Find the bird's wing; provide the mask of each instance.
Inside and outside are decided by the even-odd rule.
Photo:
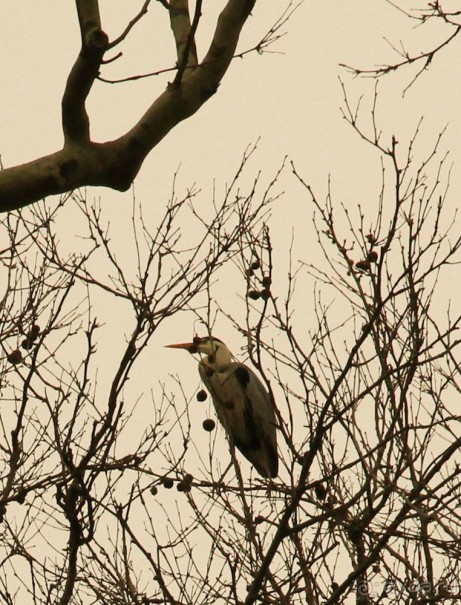
[[[272,402],[265,388],[254,372],[241,363],[232,363],[222,371],[210,373],[209,369],[200,364],[199,369],[203,381],[210,393],[219,418],[235,446],[252,462],[260,474],[266,477],[276,477],[278,464],[276,438],[276,425],[275,414]]]

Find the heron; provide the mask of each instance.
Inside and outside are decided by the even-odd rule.
[[[231,448],[236,447],[252,464],[261,476],[267,478],[275,478],[278,473],[278,462],[276,424],[274,405],[265,387],[253,371],[245,365],[233,360],[233,356],[227,346],[218,338],[211,336],[200,337],[196,336],[192,342],[167,345],[169,348],[184,349],[193,354],[201,354],[198,366],[200,376],[211,396],[218,417],[226,432]]]

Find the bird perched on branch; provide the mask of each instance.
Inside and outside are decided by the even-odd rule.
[[[253,371],[243,364],[233,361],[233,356],[225,344],[217,338],[211,336],[201,337],[196,336],[191,343],[185,343],[166,345],[170,348],[184,349],[193,354],[201,354],[201,359],[198,368],[202,380],[210,394],[219,419],[226,430],[231,447],[235,446],[250,461],[261,476],[274,479],[278,473],[278,462],[275,413],[273,404],[267,391]]]

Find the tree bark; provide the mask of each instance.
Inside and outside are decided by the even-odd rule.
[[[109,46],[108,38],[101,28],[98,4],[96,0],[77,0],[77,9],[82,41],[82,47],[68,78],[62,101],[62,124],[65,144],[62,150],[21,165],[0,171],[0,211],[5,212],[23,207],[50,195],[61,194],[82,186],[102,186],[122,191],[129,188],[148,154],[174,126],[195,113],[216,91],[232,60],[241,31],[254,5],[256,0],[229,0],[219,17],[210,47],[203,61],[185,68],[180,79],[176,78],[150,106],[133,128],[115,140],[101,143],[92,142],[90,138],[90,122],[85,107],[86,99],[97,76],[105,51]],[[192,30],[188,48],[195,49]],[[180,33],[184,40],[184,31]]]

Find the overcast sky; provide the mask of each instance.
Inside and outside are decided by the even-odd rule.
[[[384,0],[325,0],[318,2],[306,0],[282,29],[287,33],[262,56],[254,53],[234,62],[216,94],[197,114],[174,129],[148,157],[133,187],[153,225],[170,193],[173,174],[179,168],[178,186],[183,189],[195,183],[211,196],[213,180],[222,188],[232,177],[245,148],[260,139],[257,154],[252,158],[250,176],[261,170],[263,180],[270,180],[286,155],[293,160],[304,179],[312,185],[320,199],[325,196],[329,175],[335,200],[353,208],[359,203],[374,213],[380,184],[379,154],[362,142],[342,117],[340,109],[343,102],[339,76],[343,79],[353,100],[364,94],[364,121],[372,97],[374,80],[352,79],[339,63],[365,68],[398,60],[388,41],[399,47],[401,40],[411,54],[426,50],[433,42],[442,39],[446,31],[435,23],[420,28]],[[2,0],[0,6],[1,82],[0,151],[5,168],[51,152],[61,147],[60,102],[67,75],[79,49],[79,33],[74,2],[59,0]],[[376,115],[386,141],[394,134],[403,146],[407,144],[421,116],[424,120],[419,141],[420,149],[428,153],[440,131],[449,124],[441,146],[449,151],[453,165],[450,204],[457,206],[461,189],[459,165],[461,160],[461,82],[459,76],[459,39],[439,55],[403,97],[402,92],[415,73],[408,67],[381,80]],[[117,137],[134,123],[173,76],[167,75],[116,85],[96,82],[88,103],[92,135],[98,142]],[[165,10],[155,1],[148,14],[135,29],[123,49],[124,57],[105,67],[102,75],[108,78],[120,78],[173,66],[175,49]],[[286,267],[289,244],[294,231],[296,258],[315,259],[317,252],[313,245],[312,210],[304,193],[287,170],[279,185],[285,194],[273,208],[271,224],[279,267]],[[259,0],[242,36],[239,51],[254,46],[280,15],[287,2]],[[132,191],[121,193],[103,189],[90,189],[88,195],[101,198],[104,210],[111,221],[113,235],[124,234],[131,212]],[[111,40],[119,34],[142,1],[101,0],[102,23]],[[192,317],[184,315],[167,324],[169,328],[150,344],[154,355],[167,342],[184,340],[192,335]],[[225,2],[204,2],[204,17],[197,46],[202,57],[209,43],[214,18]],[[219,333],[235,349],[243,344],[224,319],[218,322]],[[163,379],[167,376],[177,352],[164,353]],[[73,246],[74,224],[69,224],[69,245]]]

